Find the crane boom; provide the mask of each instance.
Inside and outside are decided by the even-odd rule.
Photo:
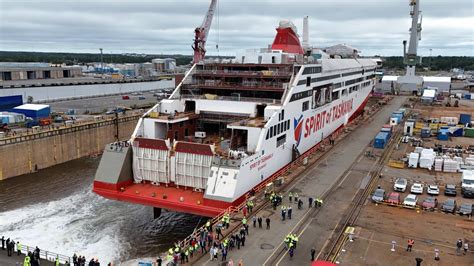
[[[193,63],[197,63],[204,59],[206,51],[205,49],[205,45],[208,35],[212,22],[213,17],[216,9],[217,0],[212,0],[208,11],[205,17],[201,26],[195,29],[195,34],[194,43],[192,47],[194,51]]]

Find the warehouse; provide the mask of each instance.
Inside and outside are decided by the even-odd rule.
[[[39,79],[48,79],[69,78],[82,77],[82,71],[81,67],[67,66],[59,66],[61,67],[53,66],[49,66],[49,64],[45,64],[13,63],[2,63],[0,66],[1,67],[0,74],[0,81],[32,80]]]

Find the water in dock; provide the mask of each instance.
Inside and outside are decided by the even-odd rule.
[[[98,196],[92,192],[92,183],[94,174],[99,162],[99,158],[87,158],[77,160],[46,169],[39,172],[5,180],[0,182],[0,234],[31,246],[38,246],[42,249],[72,256],[74,252],[83,255],[87,258],[98,257],[101,262],[106,263],[110,261],[125,260],[143,257],[151,257],[168,248],[170,244],[189,235],[198,223],[203,222],[198,216],[169,212],[164,211],[159,219],[153,220],[153,208],[108,200]]]

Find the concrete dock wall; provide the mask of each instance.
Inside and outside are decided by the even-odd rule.
[[[0,180],[1,180],[32,172],[58,164],[83,157],[97,154],[102,152],[106,144],[115,141],[117,124],[115,119],[106,120],[40,132],[6,139],[0,139]],[[125,140],[130,137],[140,116],[134,116],[120,117],[118,122],[119,136],[119,140]]]

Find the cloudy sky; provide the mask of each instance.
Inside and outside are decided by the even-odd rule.
[[[27,0],[0,0],[0,50],[19,51],[86,52],[97,52],[101,46],[105,53],[133,52],[137,53],[166,54],[175,53],[190,54],[194,28],[200,25],[211,0]],[[339,43],[347,43],[362,50],[364,55],[402,55],[402,40],[408,38],[410,23],[408,0],[263,0],[220,0],[218,12],[214,18],[207,46],[209,55],[234,55],[237,50],[265,47],[273,41],[276,26],[280,19],[291,19],[302,33],[302,17],[306,15],[310,16],[310,39],[313,46],[324,47]],[[474,56],[474,0],[425,0],[420,2],[423,13],[423,28],[419,51],[421,55],[428,56],[431,48],[433,55],[465,55]],[[219,52],[215,47],[219,43]]]

